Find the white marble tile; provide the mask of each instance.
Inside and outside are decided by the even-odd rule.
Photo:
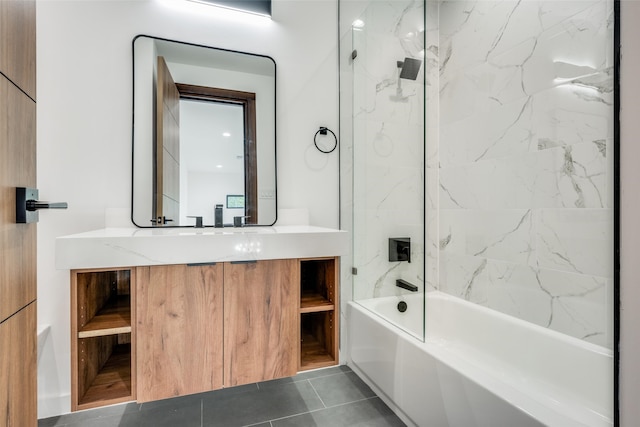
[[[593,6],[549,28],[537,38],[536,48],[524,66],[523,84],[527,93],[533,94],[550,87],[558,85],[564,81],[557,74],[558,68],[554,64],[562,63],[572,65],[576,67],[588,67],[593,72],[606,69],[612,66],[611,52],[608,46],[612,44],[612,33],[609,27],[609,7],[608,2],[599,2]]]
[[[484,62],[497,47],[506,28],[514,24],[510,20],[514,12],[518,8],[519,2],[467,1],[446,1],[441,4],[440,15],[441,43],[447,54],[441,65],[441,72],[452,72]],[[477,30],[482,27],[482,31]]]
[[[613,98],[612,94],[613,78],[609,73],[599,73],[592,78],[593,86],[589,88],[582,83],[574,82],[568,82],[537,94],[534,96],[536,107],[534,114],[535,133],[539,150],[588,142],[593,143],[602,142],[613,136]]]
[[[607,313],[607,292],[606,279],[599,277],[569,273],[560,271],[541,269],[539,273],[540,284],[553,298],[553,315],[548,328],[601,345],[606,345],[612,331],[608,330]]]
[[[570,146],[558,147],[545,150],[539,153],[538,158],[540,172],[537,178],[536,187],[536,207],[543,208],[604,208],[610,206],[610,198],[608,185],[609,179],[609,161],[606,157],[606,141],[597,141],[592,143],[583,143]]]
[[[458,209],[441,209],[439,217],[439,239],[438,244],[439,250],[443,253],[462,255],[468,255],[467,246],[467,242],[469,230],[469,226],[468,221],[473,211]]]
[[[439,262],[439,271],[440,290],[447,293],[469,300],[480,303],[485,301],[483,289],[486,288],[487,273],[486,269],[487,263],[487,258],[453,254],[441,252]]]
[[[539,6],[538,18],[541,23],[542,27],[546,30],[571,17],[577,15],[587,9],[602,2],[602,0],[575,0],[559,1],[548,0],[537,2]]]
[[[538,263],[541,268],[551,269],[609,278],[613,277],[613,212],[609,209],[542,209],[538,217],[536,246],[538,254]]]
[[[439,169],[435,168],[428,168],[426,172],[425,205],[425,264],[426,275],[425,282],[428,290],[438,290],[438,260],[440,248],[440,244],[439,217],[438,180]]]
[[[476,163],[469,167],[469,190],[472,195],[471,199],[476,200],[480,209],[489,210],[514,209],[527,209],[533,206],[537,168],[535,155],[530,152],[518,155],[498,158]]]
[[[481,290],[484,297],[483,305],[502,312],[563,333],[601,345],[610,345],[612,332],[611,325],[607,320],[608,304],[606,280],[602,278],[553,270],[541,269],[496,261],[489,261],[487,265],[487,280],[482,282],[486,288]]]
[[[467,217],[466,227],[468,227],[466,241],[467,246],[466,253],[470,255],[517,263],[525,266],[535,264],[535,235],[533,210],[511,209],[509,210],[471,211]]]
[[[437,186],[426,187],[438,197],[439,289],[596,344],[611,346],[611,312],[613,167],[612,60],[613,56],[612,23],[613,1],[439,1],[439,40],[433,42],[440,73],[437,79],[428,72],[429,78],[439,82],[439,99],[426,98],[438,106],[427,105],[427,111],[437,111],[437,134],[427,151],[440,167]]]
[[[512,103],[497,106],[486,113],[476,115],[469,126],[464,126],[469,134],[466,140],[468,145],[467,154],[468,160],[472,162],[511,155],[525,153],[531,151],[535,148],[533,135],[532,122],[534,105],[533,98],[528,97],[517,100]]]
[[[468,168],[463,167],[440,168],[438,187],[439,185],[439,205],[440,209],[458,209],[479,208],[478,201],[471,192],[469,187]]]
[[[499,311],[531,322],[544,327],[548,327],[553,316],[552,307],[552,296],[540,285],[538,270],[529,266],[492,260],[488,262],[487,273],[487,299],[486,306]]]

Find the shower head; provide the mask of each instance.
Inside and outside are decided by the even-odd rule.
[[[407,57],[402,61],[397,61],[398,68],[401,68],[399,78],[407,79],[412,80],[416,80],[419,71],[422,63],[422,60]]]

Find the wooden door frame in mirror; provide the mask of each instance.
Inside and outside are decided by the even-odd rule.
[[[244,176],[245,184],[245,224],[257,224],[258,218],[257,172],[256,129],[256,93],[177,83],[180,99],[184,99],[219,102],[242,105],[244,109],[244,127],[245,131],[244,140],[244,166],[245,172]]]

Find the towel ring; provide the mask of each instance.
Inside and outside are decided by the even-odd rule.
[[[337,147],[338,143],[337,138],[334,132],[329,129],[325,127],[320,127],[318,131],[315,133],[314,138],[314,144],[317,149],[321,152],[327,154],[328,154],[334,151]],[[327,135],[327,132],[331,133],[334,139],[335,143],[332,149],[327,151],[323,150],[318,146],[317,142],[317,138],[318,134],[323,135]]]

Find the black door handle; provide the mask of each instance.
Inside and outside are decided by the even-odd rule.
[[[26,200],[26,209],[29,211],[35,211],[39,209],[67,209],[68,207],[67,202],[48,202],[44,201]]]
[[[38,201],[39,193],[37,189],[22,187],[16,187],[16,223],[34,223],[39,221],[38,209],[67,209],[69,205],[65,202],[55,202]]]

